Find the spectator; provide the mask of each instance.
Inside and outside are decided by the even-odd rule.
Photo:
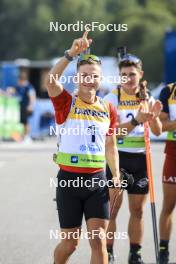
[[[22,71],[19,76],[18,82],[16,88],[15,86],[16,91],[16,95],[19,97],[20,105],[20,121],[24,126],[24,136],[23,138],[25,142],[31,142],[30,131],[29,118],[33,113],[34,107],[36,100],[36,95],[34,87],[29,83],[27,73],[23,71]]]

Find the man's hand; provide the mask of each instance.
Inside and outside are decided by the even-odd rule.
[[[148,121],[152,132],[154,135],[158,136],[161,134],[162,130],[162,125],[160,121],[158,115],[159,117],[162,107],[161,103],[158,101],[154,102],[154,104],[150,103],[146,102],[148,101],[143,101],[140,106],[139,110],[135,119],[139,122],[137,123],[144,123]]]
[[[116,139],[116,135],[111,135],[113,136],[108,136],[106,137],[105,152],[106,156],[106,160],[112,173],[113,177],[113,181],[120,184],[120,179],[119,162],[119,157],[117,147]]]
[[[62,75],[65,69],[69,63],[69,60],[64,57],[62,57],[58,62],[50,71],[47,76],[46,81],[46,86],[48,90],[48,93],[50,97],[55,97],[59,95],[63,92],[64,87],[63,87],[62,83],[59,82],[59,79]],[[72,45],[69,51],[68,52],[69,56],[74,57],[84,51],[89,48],[89,47],[92,42],[92,40],[87,38],[88,32],[88,30],[86,30],[83,35],[82,38],[76,39],[74,40]],[[58,80],[56,82],[55,79],[49,77],[53,76]],[[56,77],[57,75],[57,79]]]
[[[74,57],[79,54],[88,49],[91,43],[92,43],[92,39],[89,39],[87,38],[89,30],[88,28],[84,33],[82,37],[83,38],[76,39],[74,40],[72,45],[69,51],[70,52],[68,52],[71,57]]]
[[[114,187],[119,188],[121,188],[121,182],[119,176],[115,176],[117,177],[113,177],[112,179]]]
[[[156,100],[153,105],[152,101],[149,105],[149,111],[153,113],[153,119],[159,117],[161,113],[163,107],[161,102],[158,100]]]
[[[148,107],[146,107],[146,102],[141,102],[140,105],[138,112],[135,118],[138,122],[139,123],[144,123],[150,120],[154,117],[154,114],[153,113],[149,111]]]

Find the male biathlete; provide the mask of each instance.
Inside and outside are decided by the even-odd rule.
[[[117,107],[119,116],[119,123],[118,128],[121,129],[121,135],[117,136],[117,140],[119,153],[120,168],[123,168],[134,176],[134,183],[132,187],[128,189],[128,193],[130,217],[129,221],[128,230],[130,246],[129,258],[128,263],[131,264],[139,264],[143,263],[141,256],[141,247],[144,229],[143,224],[143,211],[147,196],[148,190],[148,185],[145,150],[144,133],[144,128],[143,123],[149,121],[150,128],[155,135],[159,135],[161,132],[161,123],[158,116],[159,116],[162,107],[160,102],[154,100],[154,98],[150,97],[148,103],[150,109],[146,109],[139,99],[138,95],[140,87],[140,81],[143,76],[142,63],[138,57],[130,54],[127,54],[122,57],[119,64],[120,76],[122,77],[126,76],[128,80],[126,83],[121,83],[117,88],[103,98]],[[111,215],[109,227],[107,232],[116,232],[116,217],[122,202],[122,194],[115,204],[114,201],[114,188],[109,188],[110,196],[110,201],[114,208]],[[109,255],[109,263],[114,263],[113,247],[114,241],[113,237],[107,240],[107,248]],[[106,175],[109,180],[112,176],[111,171],[107,165],[107,170]],[[122,129],[126,129],[126,136],[122,136]]]
[[[109,212],[109,196],[108,187],[103,182],[107,180],[104,173],[105,157],[110,167],[113,175],[113,180],[117,187],[119,183],[119,165],[115,134],[113,132],[117,125],[117,115],[115,107],[96,96],[96,92],[99,88],[101,79],[101,61],[96,55],[81,55],[78,60],[77,67],[78,75],[78,92],[76,97],[72,96],[64,89],[62,84],[58,82],[50,82],[50,74],[56,75],[59,78],[69,63],[74,57],[88,49],[91,42],[87,37],[88,32],[86,31],[82,38],[74,40],[71,47],[51,70],[48,76],[47,81],[48,92],[55,110],[56,123],[64,128],[67,133],[62,133],[60,136],[58,155],[54,158],[60,167],[58,175],[58,186],[56,192],[56,196],[61,232],[65,234],[60,243],[56,248],[54,254],[54,258],[55,264],[65,264],[78,245],[79,237],[74,237],[78,231],[80,237],[83,214],[85,217],[89,240],[91,248],[91,264],[108,264],[108,256],[106,248],[106,231],[108,226]],[[74,187],[73,181],[78,179],[81,186]],[[75,132],[76,127],[80,133]],[[116,188],[117,194],[120,188]],[[63,181],[67,184],[63,186]]]
[[[169,241],[171,236],[173,216],[173,212],[176,204],[176,83],[172,83],[163,88],[160,94],[160,99],[163,105],[163,109],[160,118],[163,125],[163,132],[168,131],[167,139],[165,149],[165,155],[166,153],[165,160],[163,170],[163,195],[164,193],[163,201],[163,205],[160,218],[160,251],[159,258],[160,264],[165,264],[169,263]]]

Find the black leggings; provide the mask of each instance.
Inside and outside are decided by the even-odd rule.
[[[119,151],[119,158],[120,168],[122,168],[133,175],[134,179],[134,183],[133,185],[128,191],[129,194],[147,194],[149,189],[148,182],[147,172],[146,163],[146,157],[145,153],[131,153],[127,152]],[[106,174],[107,180],[111,180],[112,178],[112,174],[108,166],[106,168]]]
[[[83,173],[74,173],[60,170],[57,177],[58,179],[58,185],[56,189],[56,199],[59,219],[61,228],[73,228],[81,226],[82,222],[83,214],[85,217],[86,221],[91,218],[109,219],[109,196],[108,187],[100,185],[100,180],[106,182],[106,178],[103,171],[91,174]],[[77,180],[79,183],[79,187],[75,187],[75,182],[73,185],[73,180]],[[97,182],[93,185],[92,183],[93,181]]]

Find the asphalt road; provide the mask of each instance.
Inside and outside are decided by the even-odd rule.
[[[59,227],[55,203],[51,200],[55,197],[55,186],[50,184],[50,179],[54,180],[58,169],[52,161],[52,154],[55,150],[55,143],[53,140],[29,145],[6,143],[0,143],[0,264],[52,264],[52,256],[54,248],[58,241],[57,236],[57,231]],[[162,193],[161,178],[162,166],[164,158],[163,151],[164,143],[154,143],[152,146],[153,170],[155,178],[157,220],[160,212],[162,201]],[[145,209],[145,230],[143,248],[143,258],[146,263],[155,263],[150,203],[148,199]],[[69,263],[74,264],[89,264],[90,251],[87,239],[82,239],[79,247],[77,251],[71,258]],[[117,239],[115,245],[115,250],[118,255],[118,264],[126,264],[128,253],[128,238],[124,239]],[[118,219],[118,232],[126,232],[129,215],[128,210],[127,197],[125,193],[125,198]],[[174,228],[170,245],[171,257],[171,262],[176,261],[175,244],[176,246],[176,224]],[[85,223],[83,228],[85,232]],[[176,214],[174,220],[176,222]]]

